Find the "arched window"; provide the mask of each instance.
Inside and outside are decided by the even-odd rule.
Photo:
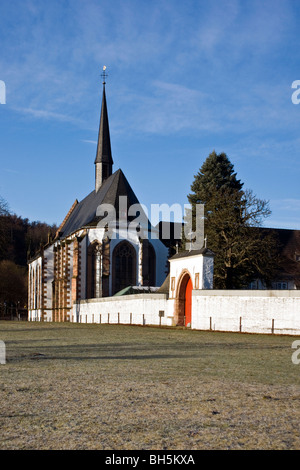
[[[37,286],[36,273],[36,269],[37,268],[33,269],[33,307],[35,311],[37,307]]]
[[[155,286],[156,280],[156,256],[155,251],[151,243],[146,239],[144,240],[143,241],[143,248],[142,246],[143,254],[143,285],[146,286]]]
[[[94,242],[89,246],[88,251],[87,274],[87,298],[97,298],[102,297],[102,246],[98,242]]]
[[[36,294],[36,309],[39,309],[40,307],[40,267],[41,266],[37,265],[36,270],[36,286],[35,290]]]
[[[127,287],[136,285],[136,254],[135,250],[131,244],[127,241],[123,241],[116,246],[113,252],[112,264],[113,266],[113,284],[112,286],[113,294]]]
[[[33,269],[30,265],[29,272],[29,285],[30,289],[29,294],[29,309],[33,309]]]

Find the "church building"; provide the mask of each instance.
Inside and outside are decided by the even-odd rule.
[[[72,321],[72,308],[74,303],[84,299],[110,297],[130,286],[135,286],[142,291],[150,291],[162,285],[168,273],[168,264],[169,248],[155,235],[155,231],[144,213],[141,218],[141,207],[135,194],[121,169],[114,171],[108,117],[104,73],[102,103],[95,164],[95,189],[81,201],[75,200],[58,230],[54,239],[49,241],[34,258],[29,261],[29,286],[28,301],[29,319],[41,321]]]
[[[204,245],[198,249],[191,245],[184,251],[172,253],[172,242],[180,241],[174,231],[167,241],[164,232],[164,222],[159,223],[156,227],[152,226],[121,168],[114,172],[106,97],[105,78],[104,74],[102,101],[95,164],[95,187],[81,202],[76,199],[54,236],[28,264],[28,320],[39,321],[102,323],[146,324],[172,326],[177,325],[199,329],[234,331],[294,333],[300,331],[299,308],[299,293],[300,231],[278,230],[282,257],[281,270],[270,291],[259,281],[253,281],[248,289],[221,291],[213,290],[214,262],[215,254]]]

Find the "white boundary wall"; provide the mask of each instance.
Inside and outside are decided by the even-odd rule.
[[[192,292],[192,328],[201,330],[238,331],[252,333],[267,333],[298,335],[300,334],[300,291],[296,290],[240,290],[236,291],[212,290],[207,291],[203,290],[197,290]]]
[[[171,326],[173,319],[168,317],[168,303],[166,294],[135,294],[131,295],[126,295],[118,297],[110,297],[98,299],[83,300],[73,306],[73,317],[71,321],[83,323],[99,323],[147,325],[158,325]]]
[[[192,329],[270,334],[300,335],[300,291],[296,290],[277,291],[271,290],[251,290],[240,291],[210,290],[194,290],[192,294]],[[165,294],[137,294],[118,297],[111,297],[99,299],[83,300],[74,305],[71,321],[85,323],[107,323],[116,324],[155,325],[170,326],[174,325],[174,299],[169,300]],[[162,311],[164,316],[159,316]]]

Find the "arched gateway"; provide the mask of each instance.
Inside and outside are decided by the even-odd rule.
[[[186,271],[182,273],[181,278],[178,283],[176,298],[175,316],[176,320],[176,324],[182,326],[190,326],[192,318],[191,319],[192,307],[192,294],[193,286],[190,274]]]
[[[175,325],[182,326],[190,326],[196,322],[197,324],[197,316],[201,313],[196,310],[196,303],[193,307],[192,297],[192,290],[207,289],[212,289],[213,285],[213,266],[214,256],[213,252],[205,247],[199,250],[183,251],[176,254],[169,259],[170,264],[169,285],[169,298],[172,302],[174,306],[173,315]]]

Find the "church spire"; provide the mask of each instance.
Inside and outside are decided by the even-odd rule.
[[[98,140],[97,151],[95,161],[95,189],[97,193],[102,184],[104,180],[108,178],[112,174],[113,158],[112,160],[109,126],[107,109],[105,87],[106,82],[105,80],[107,76],[106,68],[104,65],[102,74],[103,80],[103,89],[102,102]]]

